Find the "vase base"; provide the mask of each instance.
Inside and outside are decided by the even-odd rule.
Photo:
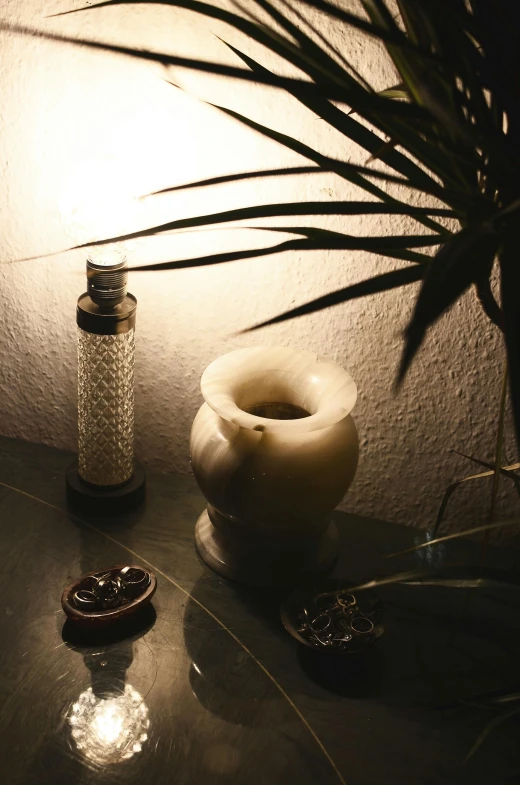
[[[200,556],[210,568],[225,578],[245,584],[260,586],[290,585],[311,575],[322,573],[331,568],[336,559],[338,550],[338,533],[336,525],[332,522],[319,536],[296,545],[281,547],[254,542],[240,541],[225,535],[214,526],[206,509],[198,519],[195,530],[195,543]]]

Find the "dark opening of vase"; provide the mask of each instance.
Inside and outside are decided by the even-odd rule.
[[[293,404],[280,402],[266,402],[256,404],[246,409],[247,413],[264,418],[282,420],[291,420],[298,419],[310,416],[309,412],[302,408]]]

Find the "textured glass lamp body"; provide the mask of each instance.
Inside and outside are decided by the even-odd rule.
[[[146,478],[144,468],[134,457],[134,372],[135,326],[137,301],[126,289],[128,270],[125,256],[118,251],[104,249],[87,259],[87,291],[79,297],[76,309],[78,345],[78,457],[66,471],[67,502],[74,510],[98,516],[118,515],[136,509],[145,499]]]
[[[100,257],[89,256],[87,263],[87,292],[79,298],[77,308],[78,340],[78,474],[81,480],[94,486],[106,488],[115,488],[130,482],[134,472],[134,367],[136,299],[126,291],[127,273],[126,257],[116,252],[106,253]]]
[[[134,443],[134,371],[135,331],[133,327],[126,332],[113,335],[94,334],[78,327],[78,472],[83,481],[102,486],[116,486],[127,482],[133,475]]]

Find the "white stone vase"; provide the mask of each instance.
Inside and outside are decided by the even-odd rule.
[[[210,567],[225,577],[242,582],[263,585],[283,583],[329,568],[337,556],[337,529],[330,516],[354,479],[358,460],[358,436],[351,413],[357,397],[356,385],[348,372],[311,352],[284,347],[260,347],[232,351],[214,361],[203,374],[200,387],[205,401],[194,420],[190,442],[191,463],[196,480],[209,505],[196,524],[196,545],[201,556]]]

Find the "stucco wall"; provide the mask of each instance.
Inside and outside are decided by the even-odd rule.
[[[282,200],[367,198],[337,177],[325,174],[245,183],[131,202],[127,197],[217,174],[306,163],[199,101],[200,97],[228,106],[318,148],[362,163],[367,156],[329,129],[325,123],[279,92],[172,69],[168,71],[124,58],[2,32],[0,298],[0,433],[72,449],[76,444],[75,339],[75,301],[84,288],[84,253],[73,253],[20,263],[17,259],[65,248],[87,234],[129,230],[199,213]],[[136,386],[136,445],[138,454],[150,465],[166,470],[189,471],[188,440],[190,425],[201,400],[198,384],[201,372],[213,358],[236,347],[262,343],[310,348],[348,368],[360,388],[355,414],[361,441],[361,461],[357,477],[344,505],[350,510],[420,527],[432,523],[446,484],[477,469],[450,451],[454,448],[491,461],[504,357],[498,332],[486,322],[470,292],[434,327],[400,394],[393,396],[392,385],[400,351],[401,336],[411,310],[416,286],[356,302],[247,335],[236,335],[237,331],[315,296],[395,267],[396,263],[363,253],[291,253],[174,273],[133,273],[130,288],[139,300]],[[2,19],[48,30],[239,64],[216,36],[225,37],[270,67],[279,65],[270,55],[218,22],[164,7],[110,8],[58,19],[44,19],[44,15],[68,9],[72,4],[34,0],[7,0]],[[163,260],[281,240],[281,236],[235,228],[136,242],[129,248],[130,262]],[[335,22],[321,28],[381,89],[395,80],[378,47],[353,34],[345,39]],[[467,484],[453,500],[448,519],[459,527],[484,520],[491,484]],[[316,219],[315,224],[361,234],[414,231],[414,224],[400,219]],[[517,497],[504,485],[499,508],[504,515],[518,508]],[[516,452],[508,420],[506,453],[512,461]],[[183,93],[162,80],[167,75],[186,89]]]

